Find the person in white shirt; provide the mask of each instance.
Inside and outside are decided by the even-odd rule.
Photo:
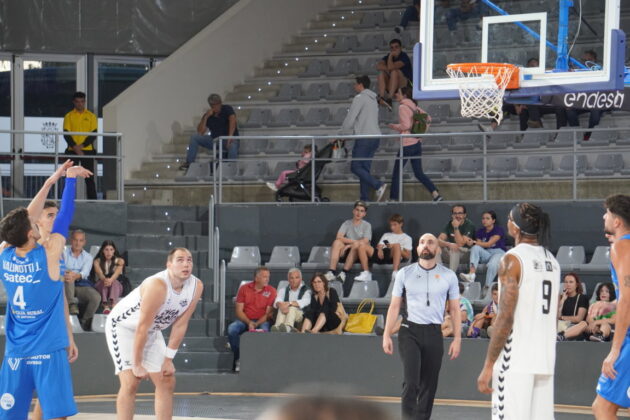
[[[300,269],[296,268],[291,268],[288,272],[288,286],[280,289],[277,294],[274,306],[277,310],[276,320],[275,324],[271,327],[271,332],[297,332],[295,325],[303,321],[304,313],[304,308],[310,304],[311,298],[311,292],[309,288],[304,285]]]
[[[393,264],[393,269],[392,278],[394,278],[400,266],[401,260],[410,260],[412,249],[412,240],[410,236],[403,232],[404,218],[398,214],[394,214],[388,220],[389,226],[391,231],[384,234],[379,241],[375,248],[368,243],[361,243],[358,248],[357,253],[363,271],[355,279],[355,281],[372,281],[372,275],[369,269],[369,261],[380,264]]]

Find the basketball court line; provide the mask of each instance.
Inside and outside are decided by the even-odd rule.
[[[300,394],[284,393],[259,393],[237,392],[184,392],[180,393],[175,393],[173,397],[198,396],[248,397],[269,398],[282,398],[298,396]],[[449,406],[479,408],[490,407],[492,402],[477,400],[443,399],[435,399],[435,406]],[[584,406],[560,404],[554,404],[554,411],[557,413],[591,415],[592,411],[590,406]],[[99,395],[75,396],[76,402],[115,402],[116,395],[112,394]],[[400,397],[374,396],[356,396],[356,398],[371,401],[385,403],[396,404],[400,404]],[[103,420],[112,414],[97,414],[83,413],[73,417],[80,420]],[[142,398],[153,397],[153,393],[141,393],[136,396]],[[630,417],[627,411],[619,410],[618,417]],[[152,418],[152,416],[137,415],[134,417],[141,420]],[[174,420],[183,420],[188,419],[187,417],[173,417]],[[201,420],[218,420],[209,418],[198,418]]]

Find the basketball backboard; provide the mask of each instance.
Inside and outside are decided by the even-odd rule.
[[[414,49],[414,98],[419,99],[454,99],[459,97],[458,87],[459,81],[449,78],[446,72],[446,64],[478,62],[510,63],[520,67],[520,89],[505,91],[505,99],[552,95],[572,92],[623,89],[626,45],[624,32],[620,28],[620,22],[630,24],[630,1],[608,0],[422,0],[421,5],[419,42]],[[560,43],[560,57],[569,57],[568,61],[558,61],[558,47]],[[590,52],[595,52],[596,58],[587,57]],[[568,54],[562,54],[563,48]]]

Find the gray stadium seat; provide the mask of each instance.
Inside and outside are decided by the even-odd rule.
[[[437,121],[451,117],[451,112],[450,105],[446,104],[433,104],[428,106],[426,110],[433,120]]]
[[[279,174],[283,171],[288,170],[295,170],[296,168],[296,162],[294,161],[283,161],[277,163],[273,171],[274,174]]]
[[[581,271],[585,271],[592,272],[601,271],[605,272],[609,270],[610,266],[610,246],[597,246],[589,263],[587,264],[583,264],[580,268]]]
[[[466,178],[474,178],[478,176],[483,167],[483,158],[464,158],[456,172],[451,172],[450,177],[459,179]]]
[[[395,10],[397,11],[392,11],[386,18],[384,24],[387,27],[391,27],[399,25],[402,15],[402,11],[400,10]]]
[[[387,178],[391,177],[393,166],[393,162],[390,170],[390,161],[384,160],[374,160],[372,163],[371,172],[373,176],[379,178],[383,177],[387,177]],[[406,165],[409,166],[411,165]]]
[[[271,253],[270,260],[264,266],[275,269],[287,269],[299,266],[300,262],[300,255],[299,248],[295,246],[274,246]]]
[[[266,161],[254,160],[256,161],[239,161],[238,164],[239,169],[235,179],[240,180],[262,180],[267,177],[268,173],[268,167]]]
[[[355,24],[355,28],[364,29],[373,29],[377,27],[383,27],[385,22],[384,13],[381,11],[374,12],[365,12],[359,24]]]
[[[567,156],[563,156],[557,169],[551,171],[550,174],[552,176],[572,176],[573,170],[574,158],[572,154]],[[587,164],[587,159],[585,155],[577,155],[576,162],[577,175],[583,174],[586,168]]]
[[[398,121],[398,115],[393,112],[388,111],[385,107],[379,107],[378,113],[379,117],[379,123],[385,124],[392,123],[397,123]]]
[[[298,96],[297,99],[299,101],[318,101],[327,97],[330,93],[330,87],[329,83],[325,82],[326,83],[314,83],[309,86],[306,90],[306,92]]]
[[[6,316],[4,315],[0,315],[0,335],[6,335],[5,332]]]
[[[471,301],[471,303],[475,311],[479,311],[483,309],[487,305],[491,302],[492,298],[492,292],[491,294],[492,286],[497,282],[493,282],[492,284],[487,286],[483,288],[482,296],[478,299]]]
[[[277,96],[269,98],[269,101],[274,102],[289,102],[296,99],[301,93],[301,85],[297,84],[285,84],[280,87]]]
[[[330,260],[330,247],[326,246],[314,246],[311,250],[307,262],[303,263],[302,266],[303,268],[314,269],[324,269],[328,268]]]
[[[597,282],[593,290],[593,292],[589,301],[589,305],[594,303],[597,299],[597,297],[596,293],[599,287],[602,283],[603,282]]]
[[[91,326],[93,331],[99,333],[104,333],[105,331],[105,327],[106,323],[107,315],[103,314],[95,314],[93,317]]]
[[[89,254],[93,257],[91,258],[95,258],[99,251],[100,247],[101,246],[96,245],[92,245],[91,247],[90,245]]]
[[[503,150],[513,146],[514,141],[514,137],[510,135],[491,134],[493,136],[486,136],[486,146],[488,150]]]
[[[584,147],[603,147],[607,146],[617,138],[616,132],[612,131],[593,131],[588,141],[581,141],[581,145]],[[579,135],[581,136],[581,132]]]
[[[379,297],[379,291],[378,282],[373,280],[368,282],[354,281],[350,292],[348,296],[344,301],[345,302],[352,303],[352,301],[360,302],[363,299],[370,298],[374,299]]]
[[[242,286],[251,282],[251,280],[242,280],[240,283],[236,293],[234,295],[232,299],[233,302],[237,301],[236,300],[237,294],[238,296],[238,291]]]
[[[346,53],[352,51],[357,51],[359,44],[357,37],[355,35],[343,36],[337,36],[334,46],[327,49],[327,53]],[[324,72],[328,70],[327,68]]]
[[[72,332],[76,334],[79,333],[83,333],[84,331],[81,325],[77,315],[70,315],[70,322],[72,330]]]
[[[333,117],[328,121],[326,123],[327,126],[340,127],[348,113],[349,109],[350,108],[344,107],[340,108],[338,108],[334,113]]]
[[[289,283],[287,280],[280,280],[276,288],[277,291],[281,290],[283,288],[288,287]]]
[[[463,295],[463,297],[467,298],[468,300],[472,302],[472,301],[477,300],[481,298],[481,283],[479,282],[473,282],[469,283],[465,283],[464,285],[465,289]]]
[[[281,109],[278,115],[274,119],[274,120],[268,123],[268,127],[289,127],[295,125],[299,120],[301,116],[299,109]]]
[[[561,127],[558,133],[553,141],[548,142],[547,147],[554,147],[552,148],[561,147],[572,147],[574,140],[574,134],[572,130],[571,132],[571,127]],[[576,139],[579,141],[579,133]]]
[[[557,261],[561,266],[562,270],[572,270],[576,269],[585,263],[585,251],[583,246],[561,246],[558,250],[556,257]]]
[[[6,304],[8,300],[6,290],[3,284],[0,281],[0,304]]]
[[[596,158],[592,168],[585,171],[586,175],[593,176],[610,176],[621,171],[624,166],[623,157],[619,154],[599,154]]]
[[[237,162],[224,162],[219,165],[217,172],[217,176],[220,168],[221,175],[224,179],[233,180],[237,178],[238,172]]]
[[[385,47],[386,43],[385,39],[383,34],[367,34],[363,39],[359,47],[353,49],[354,52],[370,52],[383,49]]]
[[[348,59],[343,59],[339,60],[332,70],[327,71],[326,74],[328,76],[335,77],[344,76],[348,76],[352,74],[359,74],[359,64],[358,59],[354,58],[350,58]]]
[[[331,162],[326,165],[323,175],[323,179],[329,181],[338,181],[347,179],[349,176],[349,163],[345,161],[341,162]]]
[[[290,139],[269,139],[268,142],[266,152],[268,154],[286,154],[297,151],[297,144],[296,140]]]
[[[267,126],[271,119],[271,110],[267,109],[253,109],[250,113],[247,122],[240,124],[241,127],[246,128],[257,128]]]
[[[488,166],[487,175],[490,177],[505,178],[510,176],[517,170],[518,166],[518,161],[516,157],[496,157],[489,162]]]
[[[449,158],[444,158],[440,159],[434,158],[428,159],[423,159],[423,169],[427,176],[433,179],[433,178],[438,179],[449,175],[452,165],[452,160]]]
[[[330,118],[330,113],[329,108],[312,108],[307,111],[306,115],[303,120],[297,122],[296,125],[303,127],[317,127],[326,123]]]
[[[239,146],[239,155],[255,155],[263,153],[267,147],[267,139],[242,139]]]
[[[356,93],[354,90],[352,83],[343,82],[338,84],[334,91],[329,93],[325,99],[332,100],[347,100],[353,97]]]
[[[362,74],[371,75],[376,75],[378,72],[377,68],[376,70],[376,65],[380,58],[376,59],[372,57],[368,57],[364,62],[360,69]],[[376,89],[372,89],[375,90],[376,92]]]
[[[515,172],[517,177],[542,177],[550,171],[552,167],[552,160],[551,156],[529,156],[526,161],[523,170]]]
[[[482,140],[482,136],[466,135],[456,135],[451,137],[451,142],[448,146],[448,149],[453,151],[464,150],[472,150],[481,147]]]
[[[546,145],[549,139],[549,134],[537,132],[541,129],[530,129],[525,132],[521,141],[516,143],[512,146],[517,149],[532,148],[538,148],[542,146],[542,145]]]
[[[261,265],[261,258],[260,251],[258,246],[234,246],[228,267],[232,269],[237,268],[255,268]]]
[[[297,75],[299,77],[318,77],[325,74],[330,70],[330,61],[327,59],[321,59],[319,60],[314,60],[310,61],[308,65],[306,70],[302,73]]]
[[[336,280],[334,280],[329,282],[329,288],[335,289],[340,299],[343,299],[344,294],[343,289],[343,285],[340,281]]]

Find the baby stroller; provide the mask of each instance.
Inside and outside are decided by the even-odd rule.
[[[313,160],[295,172],[290,174],[287,178],[288,182],[276,192],[276,201],[283,201],[283,197],[287,197],[290,202],[297,200],[307,201],[311,201],[311,172],[313,169]],[[315,166],[315,181],[317,181],[325,165],[329,163],[332,156],[333,148],[334,143],[329,143],[316,153]],[[321,196],[321,188],[315,185],[315,194],[314,201],[328,202],[329,199]]]

